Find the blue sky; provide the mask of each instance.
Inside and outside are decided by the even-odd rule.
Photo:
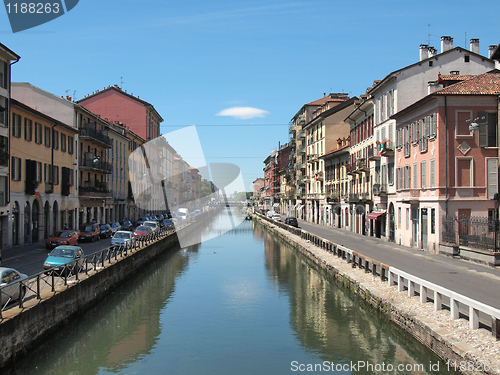
[[[454,46],[468,47],[469,38],[480,38],[480,54],[487,55],[489,45],[500,43],[497,19],[500,9],[499,2],[489,1],[403,1],[399,0],[359,1],[289,1],[277,0],[255,1],[199,1],[181,2],[150,0],[81,0],[75,8],[63,16],[41,26],[13,34],[4,8],[0,9],[0,41],[22,57],[13,68],[13,81],[27,82],[58,95],[74,95],[79,99],[95,90],[123,82],[123,89],[153,104],[164,119],[162,133],[196,124],[207,161],[235,163],[241,167],[246,185],[250,188],[252,180],[263,175],[263,161],[272,149],[288,141],[288,123],[303,104],[317,99],[329,92],[344,92],[358,97],[377,79],[418,60],[420,44],[428,42],[440,51],[440,35],[451,35],[454,39]],[[259,117],[250,118],[252,111],[246,111],[246,118],[223,116],[225,110],[234,115],[233,107],[257,108]]]

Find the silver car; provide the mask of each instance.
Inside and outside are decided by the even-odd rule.
[[[111,240],[111,246],[122,246],[130,244],[132,240],[133,236],[133,232],[129,231],[117,231]]]
[[[0,303],[2,307],[9,302],[15,300],[20,300],[25,297],[26,291],[26,286],[22,285],[21,280],[27,279],[27,275],[23,274],[12,268],[0,267]]]

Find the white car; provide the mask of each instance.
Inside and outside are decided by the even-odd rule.
[[[153,232],[160,228],[157,222],[155,221],[146,221],[141,225],[151,227]]]
[[[272,219],[276,221],[280,221],[281,223],[281,216],[278,214],[274,214],[272,217]]]

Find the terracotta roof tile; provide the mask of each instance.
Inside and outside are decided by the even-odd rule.
[[[475,76],[472,78],[451,85],[440,90],[435,93],[437,95],[492,95],[500,93],[500,74],[496,73],[486,73]]]

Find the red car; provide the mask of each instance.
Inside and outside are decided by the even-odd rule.
[[[50,250],[60,245],[67,245],[76,246],[78,243],[78,232],[74,230],[62,230],[60,231],[56,231],[52,236],[47,239],[46,244],[46,248]]]
[[[149,233],[152,232],[152,228],[148,226],[140,225],[142,226],[138,226],[133,233],[134,237],[144,235]]]

